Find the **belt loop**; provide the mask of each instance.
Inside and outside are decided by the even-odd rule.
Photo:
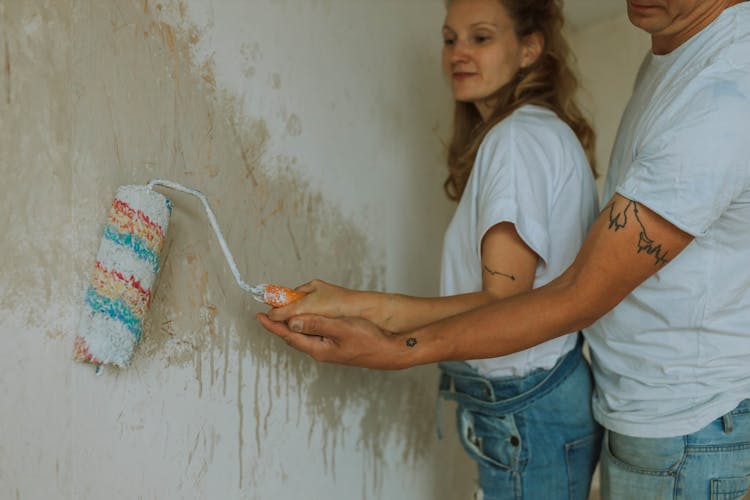
[[[722,418],[724,430],[725,434],[729,434],[733,432],[734,429],[732,416],[730,411],[730,413],[725,414]]]
[[[485,387],[485,392],[487,396],[491,402],[495,402],[496,401],[494,388],[492,383],[490,381],[486,380],[484,381]]]
[[[441,379],[439,391],[436,397],[435,408],[435,419],[437,436],[438,440],[442,440],[443,437],[442,430],[441,399],[442,401],[441,392],[445,390],[450,392],[454,392],[454,382],[453,377],[445,373],[441,373]]]

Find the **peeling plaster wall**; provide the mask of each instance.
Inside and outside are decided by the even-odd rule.
[[[0,370],[0,498],[220,498],[283,499],[290,498],[451,499],[468,497],[473,470],[450,433],[441,443],[434,438],[435,367],[390,373],[317,365],[261,331],[252,315],[262,309],[237,287],[196,199],[168,192],[175,205],[166,256],[142,343],[130,368],[95,377],[91,368],[70,361],[78,312],[106,213],[117,186],[163,177],[195,186],[208,195],[246,281],[295,284],[316,276],[349,286],[426,294],[436,293],[441,234],[453,208],[442,196],[443,160],[440,139],[447,137],[450,121],[449,95],[440,80],[438,56],[442,6],[430,0],[404,2],[292,1],[7,0],[0,3],[0,173],[2,177],[0,261]]]

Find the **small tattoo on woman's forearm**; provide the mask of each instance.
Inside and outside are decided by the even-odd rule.
[[[494,276],[503,276],[515,282],[516,278],[514,275],[507,274],[497,271],[492,270],[485,265],[484,266],[484,270]]]
[[[412,347],[414,347],[417,343],[417,339],[413,337],[411,337],[406,340],[406,345],[411,348]]]

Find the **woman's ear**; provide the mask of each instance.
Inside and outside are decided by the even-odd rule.
[[[521,68],[525,68],[535,63],[540,56],[544,48],[545,42],[543,34],[540,32],[535,32],[528,35],[522,40],[521,55]]]

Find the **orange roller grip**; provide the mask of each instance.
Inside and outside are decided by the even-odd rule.
[[[296,291],[286,287],[270,284],[264,285],[264,292],[263,299],[265,303],[274,307],[281,307],[290,304],[306,295],[305,293]]]

